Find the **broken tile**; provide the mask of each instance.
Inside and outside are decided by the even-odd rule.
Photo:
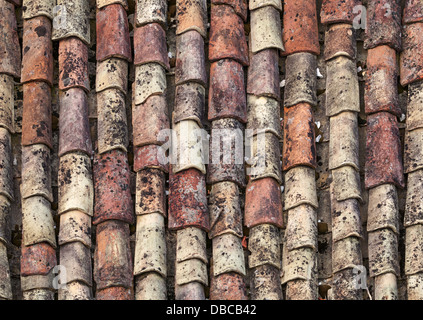
[[[207,4],[205,0],[196,0],[192,1],[184,0],[178,0],[176,4],[176,16],[177,22],[176,31],[176,35],[179,35],[185,32],[190,31],[197,31],[204,39],[207,38]]]
[[[136,198],[135,211],[136,215],[142,215],[154,213],[159,213],[167,217],[166,203],[165,182],[165,174],[162,170],[148,168],[138,172],[136,179]]]
[[[166,0],[136,0],[135,22],[137,27],[139,27],[149,23],[158,23],[165,27],[167,23],[168,4]]]
[[[128,87],[128,61],[118,58],[110,58],[103,61],[97,63],[96,78],[96,93],[103,91],[107,89],[118,89],[126,95]]]
[[[175,91],[175,101],[173,113],[172,117],[174,123],[186,120],[195,120],[201,128],[203,126],[202,122],[205,111],[205,88],[200,84],[192,82],[189,82],[184,84],[176,86]]]
[[[213,275],[217,276],[224,273],[235,272],[244,276],[246,272],[245,266],[244,253],[241,242],[241,238],[229,233],[225,233],[214,238],[212,243],[213,261]],[[250,235],[251,238],[251,232]]]
[[[280,106],[278,101],[272,98],[267,97],[263,96],[262,97],[258,97],[254,95],[247,95],[247,114],[248,116],[247,121],[246,134],[247,136],[256,134],[262,132],[270,132],[277,136],[278,138],[282,139],[282,130],[280,120],[281,116],[280,111]]]
[[[413,82],[418,81],[423,79],[423,56],[422,52],[423,34],[423,23],[419,22],[404,26],[403,31],[403,36],[402,38],[403,42],[402,47],[403,49],[400,55],[400,82],[403,87]]]
[[[318,203],[316,190],[315,173],[314,169],[307,167],[303,166],[299,166],[291,169],[285,173],[284,210],[288,210],[296,207],[302,204],[308,204],[315,208],[318,208]]]
[[[145,102],[147,98],[153,95],[159,95],[164,94],[167,86],[165,69],[160,65],[156,63],[149,63],[141,65],[135,67],[135,94],[134,101],[135,105],[141,104]]]
[[[251,11],[250,25],[251,23],[250,44],[250,49],[254,54],[262,50],[267,49],[275,48],[283,51],[284,47],[282,41],[282,32],[281,27],[280,12],[272,6],[268,6],[264,7]]]
[[[4,73],[12,76],[18,79],[21,75],[21,50],[19,42],[18,30],[17,25],[14,7],[11,3],[2,1],[2,7],[0,12],[3,18],[0,21],[0,34],[2,41],[0,41],[0,73]]]

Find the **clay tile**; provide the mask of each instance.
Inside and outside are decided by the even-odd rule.
[[[360,112],[360,101],[359,84],[357,72],[356,62],[344,56],[339,56],[333,59],[332,59],[326,63],[327,70],[326,87],[326,116],[331,117],[343,112]]]
[[[13,133],[14,131],[14,81],[12,76],[5,74],[0,74],[0,127],[5,128],[10,132]]]
[[[191,226],[203,229],[209,232],[209,215],[207,201],[205,177],[202,173],[195,169],[190,169],[177,173],[170,173],[169,197],[168,228],[171,230],[175,230]]]
[[[212,5],[227,5],[231,6],[234,10],[243,20],[245,23],[247,20],[247,1],[245,0],[212,0]],[[250,10],[252,10],[251,7]]]
[[[281,268],[281,261],[280,238],[279,230],[276,226],[268,224],[261,224],[251,229],[249,234],[248,249],[250,252],[248,259],[248,264],[250,268],[252,268],[267,264],[267,265],[271,265],[277,268]]]
[[[31,0],[23,0],[23,16],[22,14],[23,19],[30,19],[39,16],[43,15],[47,17],[51,20],[53,19],[53,8],[55,4],[55,2],[48,0],[39,0],[35,1]]]
[[[88,155],[92,155],[92,148],[90,131],[88,117],[88,106],[86,93],[81,88],[72,88],[63,93],[61,93],[59,97],[60,105],[60,123],[59,127],[60,131],[59,138],[59,156],[60,156],[73,151],[79,151],[84,152]]]
[[[188,31],[180,35],[176,36],[176,46],[177,50],[176,53],[175,76],[175,85],[179,85],[188,82],[197,82],[205,86],[207,82],[207,77],[205,65],[204,40],[198,32],[194,31]]]
[[[114,149],[119,149],[127,151],[128,141],[128,132],[125,101],[125,96],[119,89],[108,89],[97,94],[98,129],[98,151],[100,154]]]
[[[332,269],[334,273],[336,273],[342,270],[353,268],[362,263],[362,256],[360,244],[360,239],[356,237],[349,237],[333,243],[332,265]]]
[[[173,122],[175,123],[186,120],[193,120],[197,122],[200,127],[202,127],[202,122],[205,111],[205,88],[201,84],[195,83],[187,83],[180,85],[176,86],[175,91],[175,101],[173,115],[172,114]]]
[[[409,84],[408,89],[407,111],[406,130],[410,131],[416,129],[423,128],[423,81],[418,82]]]
[[[119,286],[117,287],[111,287],[99,290],[96,293],[96,300],[104,300],[108,301],[113,300],[119,301],[130,300],[134,300],[134,294],[132,289]]]
[[[282,41],[282,32],[281,27],[280,12],[272,6],[267,6],[251,11],[251,33],[250,50],[254,53],[258,52],[265,49],[275,48],[283,51],[284,47]]]
[[[134,261],[134,275],[137,276],[150,273],[155,273],[165,279],[167,275],[166,244],[166,232],[164,219],[163,215],[156,213],[151,214],[142,215],[137,217],[136,239]]]
[[[388,273],[392,273],[397,276],[399,276],[399,270],[398,243],[398,238],[396,234],[390,229],[383,229],[368,233],[369,261],[369,273],[370,277],[375,277],[382,274]]]
[[[343,112],[330,118],[330,135],[329,158],[329,168],[330,170],[342,167],[347,165],[359,170],[359,142],[357,113],[353,112]]]
[[[332,191],[339,186],[331,183],[331,205],[332,227],[332,237],[333,241],[338,241],[345,238],[350,237],[362,237],[363,235],[362,227],[360,223],[360,208],[359,203],[357,199],[351,199],[340,201],[337,200]]]
[[[347,24],[335,24],[330,26],[325,33],[324,59],[327,61],[335,57],[341,56],[345,56],[355,61],[357,51],[356,46],[355,29],[351,25]]]
[[[198,259],[207,265],[208,259],[206,248],[206,233],[204,230],[194,227],[189,227],[178,230],[176,236],[177,240],[176,257],[176,262],[182,262],[191,259]]]
[[[397,234],[400,232],[399,225],[400,218],[399,217],[399,213],[398,196],[394,185],[388,184],[384,184],[369,190],[368,211],[367,230],[368,232],[375,231],[380,229],[389,228]]]
[[[22,138],[22,145],[26,146],[34,144],[44,144],[51,148],[52,148],[52,137],[51,104],[51,90],[48,84],[44,82],[31,82],[23,85],[23,93],[24,97],[23,102]]]
[[[40,16],[29,20],[24,20],[23,41],[22,47],[23,49],[22,68],[21,75],[21,82],[24,83],[30,81],[46,81],[51,87],[53,82],[53,51],[51,37],[51,22],[46,16]]]
[[[170,128],[170,123],[168,113],[168,109],[165,96],[161,95],[157,96],[150,96],[144,103],[134,106],[132,113],[133,135],[133,146],[141,146],[151,144],[156,144],[161,145],[164,141],[160,141],[161,131]]]
[[[204,293],[204,286],[208,286],[207,265],[202,261],[198,259],[190,259],[176,264],[175,277],[175,295],[177,300],[182,300],[178,296],[177,290],[177,286],[188,285],[194,282],[202,285],[201,289]],[[199,288],[193,292],[190,290],[192,295],[195,292],[200,293],[198,292]]]
[[[9,132],[4,128],[0,128],[0,166],[3,170],[0,170],[0,194],[6,197],[13,202],[14,199],[13,177],[12,160],[12,153],[11,136]]]
[[[251,11],[260,8],[268,6],[272,6],[282,12],[282,1],[280,0],[250,0],[249,3],[249,10]]]
[[[284,210],[288,210],[296,207],[303,204],[308,204],[315,208],[318,208],[318,203],[316,191],[315,170],[311,168],[303,166],[299,166],[287,171],[285,175]]]
[[[361,188],[359,172],[358,173],[357,169],[349,165],[345,165],[343,166],[332,170],[333,183],[336,187],[334,190],[334,197],[339,201],[351,199],[356,199],[362,201],[361,192]]]
[[[4,244],[5,245],[7,244],[9,240],[8,231],[8,224],[6,220],[9,215],[11,207],[11,203],[8,198],[7,199],[4,195],[0,195],[0,244]]]
[[[40,275],[45,275],[49,273],[51,269],[57,265],[56,252],[53,247],[46,243],[41,243],[28,246],[22,246],[21,255],[21,263],[20,270],[21,276]]]
[[[278,63],[279,57],[278,51],[275,49],[267,49],[250,55],[250,65],[248,69],[247,86],[247,93],[256,95],[257,96],[268,96],[278,100],[280,99],[279,69]]]
[[[308,283],[312,282],[313,272],[315,272],[316,264],[316,258],[315,249],[310,248],[306,247],[295,250],[289,251],[287,249],[284,245],[283,262],[283,270],[284,270],[281,281],[283,285],[291,281],[294,287],[296,282],[298,287],[301,283],[304,286],[311,287]],[[303,289],[302,290],[301,296],[304,297],[304,294],[311,289],[306,290],[301,287],[293,292]],[[287,290],[288,298],[291,294],[288,287]],[[303,281],[294,281],[295,280],[303,280]],[[304,298],[307,299],[312,299],[310,298]],[[314,288],[316,287],[312,285]]]
[[[33,196],[42,196],[51,202],[53,202],[53,197],[51,185],[51,170],[50,149],[46,146],[42,144],[35,144],[37,145],[25,146],[22,147],[22,178],[21,195],[23,199]]]
[[[126,10],[128,10],[128,1],[126,0],[96,0],[96,4],[98,9],[99,9],[112,4],[118,4],[122,5],[125,9]]]
[[[282,204],[282,198],[280,186],[277,181],[272,178],[266,178],[248,182],[246,190],[245,208],[244,219],[244,225],[249,228],[251,228],[261,224],[273,224],[281,228],[283,227]]]
[[[399,117],[401,114],[401,110],[398,102],[396,54],[395,50],[387,46],[380,46],[368,50],[367,69],[366,76],[364,102],[365,100],[365,112],[368,114],[383,111],[389,112]]]
[[[131,194],[129,186],[130,182],[130,171],[126,153],[119,150],[113,150],[100,155],[96,155],[93,167],[94,167],[95,203],[93,224],[96,225],[108,220],[118,220],[132,224],[134,219]]]
[[[423,56],[422,52],[423,48],[423,23],[415,23],[408,25],[404,26],[403,31],[403,50],[400,55],[400,82],[403,87],[409,84],[423,79]]]
[[[69,211],[60,215],[60,229],[58,237],[58,242],[60,246],[68,243],[78,241],[82,243],[87,247],[91,247],[91,226],[92,222],[90,216],[78,210]]]
[[[423,22],[423,4],[421,0],[406,0],[405,3],[403,14],[403,23],[406,24],[418,22]]]
[[[161,25],[157,23],[150,23],[141,27],[135,28],[134,33],[134,64],[135,66],[147,63],[155,62],[161,64],[166,70],[170,69],[168,52],[167,50],[166,35],[165,31]]]
[[[58,292],[58,300],[88,300],[92,299],[92,291],[91,287],[87,286],[85,283],[76,281],[76,282],[67,283],[67,285],[61,288]]]
[[[152,23],[158,23],[165,27],[167,23],[167,18],[168,4],[166,0],[136,0],[136,6],[135,19],[137,27],[147,24]]]
[[[423,260],[421,246],[422,248],[423,242],[422,244],[423,234],[422,225],[415,225],[417,226],[412,226],[406,229],[406,237],[405,244],[406,248],[405,257],[405,271],[404,269],[406,275],[415,274],[423,271]]]
[[[96,80],[96,93],[103,91],[107,89],[118,89],[126,95],[128,86],[127,82],[128,68],[128,62],[122,59],[116,58],[110,58],[103,61],[97,63]]]
[[[91,160],[86,154],[70,153],[60,157],[58,180],[59,184],[58,197],[59,195],[58,214],[61,214],[73,210],[79,210],[91,216],[93,215],[93,196],[94,198],[92,175]]]
[[[318,37],[318,25],[316,13],[316,2],[311,0],[302,0],[300,1],[284,1],[283,24],[283,43],[286,50],[281,54],[286,55],[301,52],[308,52],[316,55],[320,55],[320,47]]]
[[[66,271],[66,277],[65,282],[67,287],[72,282],[80,282],[91,287],[92,285],[92,257],[90,248],[86,247],[80,242],[72,242],[61,246],[60,249],[60,259],[59,257],[60,264]]]
[[[7,2],[2,1],[2,6],[5,7],[0,8],[2,17],[0,20],[0,34],[2,41],[0,41],[0,73],[5,73],[10,75],[16,78],[19,78],[21,74],[21,51],[19,41],[19,35],[18,37],[16,18],[13,5]]]
[[[168,160],[166,157],[165,150],[161,146],[153,144],[149,144],[151,145],[147,145],[140,147],[135,147],[134,156],[134,171],[137,172],[146,168],[154,168],[159,169],[167,173],[169,170],[169,165]]]
[[[297,104],[303,102],[311,104],[312,106],[316,106],[317,104],[316,88],[317,78],[316,74],[317,64],[316,56],[312,54],[303,52],[289,55],[286,60],[286,83],[284,93],[284,106],[289,107]]]
[[[243,236],[242,227],[242,218],[243,218],[239,202],[240,200],[238,186],[232,182],[226,181],[214,184],[213,183],[209,200],[210,216],[210,222],[211,230],[208,237],[212,239],[217,236],[226,233],[231,233],[241,238]]]
[[[97,44],[96,57],[97,61],[102,61],[108,58],[115,57],[124,59],[130,62],[132,61],[131,44],[130,42],[129,27],[128,21],[125,9],[119,4],[113,4],[98,10],[96,18],[97,38]]]
[[[136,200],[135,209],[136,215],[141,215],[155,213],[159,213],[166,217],[167,213],[166,208],[165,178],[165,174],[162,170],[148,168],[138,172],[136,179]]]
[[[5,0],[8,2],[16,6],[20,6],[21,4],[21,0]]]
[[[49,243],[52,247],[56,248],[55,224],[52,215],[50,202],[42,196],[34,196],[22,200],[22,227],[23,231],[22,242],[26,246],[38,243],[45,242]]]
[[[244,80],[244,73],[242,65],[230,59],[224,59],[211,64],[210,71],[209,107],[208,116],[208,120],[212,121],[217,119],[230,117],[236,119],[244,124],[247,120],[246,107],[246,98]]]
[[[129,225],[120,221],[108,221],[97,225],[96,248],[94,262],[94,279],[97,286],[97,290],[111,287],[120,286],[131,289],[133,281],[133,275],[132,260],[129,241]]]
[[[381,1],[375,0],[370,0],[367,4],[367,11],[366,16],[367,20],[364,44],[364,48],[367,49],[382,45],[387,45],[398,51],[401,51],[401,10],[398,0],[385,0]]]
[[[305,165],[316,169],[316,148],[314,127],[313,114],[311,106],[305,103],[301,103],[293,107],[284,109],[284,140],[282,156],[283,164],[283,170],[285,171],[300,165]]]
[[[155,95],[160,95],[164,94],[167,87],[166,76],[165,69],[160,65],[156,63],[150,63],[141,65],[135,67],[135,92],[134,101],[135,105],[141,104],[145,102],[150,96]]]
[[[5,243],[0,242],[0,268],[1,272],[0,277],[0,285],[1,283],[0,292],[0,299],[5,300],[12,300],[13,298],[11,283],[10,271],[6,245]]]
[[[235,272],[245,276],[246,272],[245,267],[244,253],[240,238],[230,233],[225,233],[214,238],[212,243],[213,259],[213,276],[217,276],[224,273]],[[271,245],[269,249],[272,249]]]
[[[250,300],[282,300],[283,298],[281,284],[281,273],[280,269],[270,265],[264,265],[253,269],[251,275],[251,281],[250,288],[251,286]]]
[[[248,300],[246,285],[243,276],[234,272],[221,274],[215,277],[211,277],[210,290],[210,300]]]
[[[413,171],[419,170],[423,168],[423,160],[421,156],[420,156],[423,151],[423,129],[417,129],[412,131],[406,131],[404,141],[404,173],[409,173]]]
[[[354,11],[354,7],[361,5],[361,2],[358,0],[336,1],[332,0],[323,0],[320,15],[321,20],[322,24],[328,24],[335,23],[333,24],[345,23],[352,24],[358,13]]]
[[[53,10],[54,19],[53,20],[53,29],[52,40],[59,40],[71,37],[79,37],[86,45],[90,45],[89,1],[83,0],[57,0],[57,5]],[[97,23],[98,26],[99,19]]]
[[[367,123],[366,157],[365,176],[365,183],[367,190],[382,184],[390,183],[402,188],[404,187],[404,181],[400,138],[396,117],[386,112],[380,112],[367,116]]]
[[[237,184],[241,187],[245,187],[245,174],[243,152],[243,125],[237,120],[229,118],[223,118],[225,119],[216,120],[212,122],[211,134],[209,146],[209,161],[207,173],[207,180],[209,184],[225,181],[231,181]]]
[[[176,6],[176,16],[177,20],[176,35],[179,35],[190,30],[198,32],[203,38],[207,38],[207,4],[205,0],[197,0],[193,1],[183,0],[178,0]]]
[[[73,37],[62,39],[59,43],[59,90],[66,90],[75,87],[80,87],[89,92],[90,88],[88,73],[88,48],[79,38]]]
[[[248,55],[248,47],[244,31],[244,25],[242,19],[235,12],[232,7],[225,5],[212,5],[211,10],[211,22],[209,40],[209,60],[214,61],[227,58],[236,60],[244,66],[249,66]]]
[[[423,187],[423,170],[418,170],[408,174],[407,187],[406,201],[404,221],[404,226],[408,227],[409,226],[423,223],[423,212],[420,208],[422,207],[423,203],[423,194],[421,191]]]

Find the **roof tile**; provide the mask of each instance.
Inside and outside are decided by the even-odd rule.
[[[423,187],[423,170],[417,170],[419,171],[410,172],[408,175],[406,200],[404,222],[404,226],[408,227],[409,226],[421,223],[423,222],[423,211],[419,209],[423,204],[423,194],[421,191]]]
[[[43,15],[47,17],[51,20],[53,19],[53,8],[55,4],[55,2],[48,0],[36,0],[38,1],[30,0],[23,0],[23,4],[22,9],[23,9],[23,13],[22,15],[23,19],[30,19],[38,16]]]
[[[28,246],[22,246],[21,253],[21,263],[20,268],[21,276],[40,275],[45,275],[49,273],[51,269],[55,267],[57,263],[56,252],[54,248],[50,245],[46,243],[41,243]]]
[[[3,170],[0,170],[0,194],[3,195],[13,202],[14,198],[13,177],[12,175],[13,173],[12,166],[12,153],[11,136],[9,132],[4,128],[0,128],[0,166]]]
[[[403,50],[400,56],[400,82],[403,87],[413,82],[419,81],[423,79],[423,47],[423,23],[414,23],[409,25],[404,26],[403,31]]]
[[[294,209],[295,207],[303,204],[307,204],[315,208],[318,208],[318,203],[316,191],[315,170],[309,167],[301,166],[288,170],[285,174],[285,181],[284,204],[284,210]]]
[[[202,127],[202,121],[204,116],[205,110],[205,88],[201,84],[195,83],[186,83],[181,85],[176,86],[175,91],[175,101],[173,113],[172,117],[175,124],[180,121],[189,120],[193,120],[197,122],[200,127]]]
[[[148,168],[138,172],[136,179],[136,198],[135,211],[136,215],[142,215],[154,213],[159,213],[166,217],[167,213],[166,206],[165,179],[165,174],[162,170]]]
[[[406,0],[405,2],[403,14],[403,22],[404,24],[408,24],[418,22],[423,22],[423,2],[420,0]]]
[[[154,168],[159,169],[165,172],[169,172],[169,165],[165,153],[166,150],[161,147],[161,146],[153,144],[149,144],[151,145],[147,145],[140,147],[135,147],[134,154],[134,171],[137,172],[146,168]]]
[[[406,130],[410,131],[419,128],[423,128],[423,81],[418,81],[420,82],[410,83],[408,87],[407,115],[406,122]]]
[[[14,131],[14,81],[12,76],[5,74],[0,74],[0,127],[6,128],[9,132],[13,133]]]
[[[177,231],[176,262],[182,262],[191,259],[198,259],[207,264],[208,260],[206,249],[206,233],[204,230],[194,227],[187,227]]]
[[[423,237],[423,225],[416,225],[410,227],[406,229],[406,234],[405,245],[406,249],[405,256],[405,265],[404,269],[406,275],[415,274],[423,271],[423,251],[420,249],[423,245],[422,241]]]
[[[211,1],[212,5],[227,5],[231,6],[234,10],[242,19],[245,23],[247,20],[247,1],[245,0],[213,0]],[[252,10],[251,7],[250,10]]]
[[[423,150],[423,129],[418,129],[410,131],[406,131],[404,141],[404,173],[409,173],[423,168],[423,160],[421,157]]]
[[[136,26],[139,27],[146,24],[151,23],[158,23],[165,27],[167,23],[168,4],[166,0],[136,0],[136,7],[135,18]]]
[[[85,285],[92,286],[92,272],[91,253],[90,248],[86,247],[80,242],[72,242],[62,245],[60,248],[60,256],[59,260],[62,267],[66,270],[67,282],[66,286],[73,282],[80,282]]]
[[[164,94],[167,87],[166,76],[165,70],[160,64],[154,63],[150,63],[141,65],[135,67],[135,95],[134,100],[135,106],[144,103],[150,96],[155,95],[159,95]]]
[[[111,287],[99,290],[96,293],[96,300],[108,300],[106,301],[114,300],[118,301],[121,300],[134,300],[133,297],[134,294],[132,289],[119,286],[117,287]]]
[[[375,277],[382,274],[387,273],[392,273],[397,276],[400,275],[398,251],[398,238],[396,234],[390,229],[386,228],[369,233],[368,236],[369,248],[372,248],[374,250],[369,250],[369,273],[370,277]]]
[[[329,26],[325,33],[324,59],[327,61],[333,58],[340,56],[345,56],[355,61],[357,49],[356,46],[355,28],[348,24],[335,24]]]
[[[96,78],[96,91],[97,93],[107,89],[120,89],[126,96],[128,83],[127,82],[128,66],[128,62],[122,59],[118,58],[110,58],[97,63]]]
[[[362,263],[362,257],[360,243],[360,239],[356,237],[348,237],[333,243],[332,264],[332,269],[334,273],[338,272],[342,270],[353,268],[361,263]]]
[[[260,8],[268,6],[272,6],[282,12],[282,1],[280,0],[250,0],[249,3],[249,10],[251,11]]]
[[[206,1],[202,0],[178,0],[176,7],[176,16],[177,20],[176,35],[179,35],[185,32],[190,31],[197,31],[203,38],[207,38],[207,6]]]
[[[297,249],[304,247],[308,247],[312,248],[316,250],[318,241],[317,236],[317,221],[315,216],[316,212],[312,206],[304,204],[291,209],[290,208],[289,215],[285,236],[286,238],[286,245],[288,250],[292,250]]]
[[[21,51],[19,42],[19,38],[17,30],[17,25],[16,18],[13,5],[7,2],[2,1],[2,6],[5,5],[1,9],[2,19],[0,19],[0,34],[2,41],[0,41],[0,73],[5,73],[13,76],[14,77],[19,78],[21,74]]]
[[[243,276],[234,272],[229,273],[224,273],[215,277],[211,277],[210,292],[210,300],[247,300],[247,294],[246,285],[244,281]]]
[[[278,227],[270,224],[260,224],[250,229],[248,245],[248,249],[250,252],[248,259],[248,264],[250,268],[253,268],[264,265],[271,265],[280,268],[281,264],[280,236]]]
[[[333,182],[335,186],[337,186],[334,190],[334,196],[337,201],[342,201],[350,199],[356,199],[362,201],[361,192],[361,188],[359,172],[353,167],[348,165],[343,166],[332,170]]]
[[[91,238],[91,217],[88,215],[78,210],[72,210],[74,211],[69,211],[60,215],[60,229],[58,237],[58,242],[61,246],[67,243],[78,241],[90,248],[92,243]]]
[[[251,282],[250,286],[254,288],[251,292],[251,299],[258,300],[282,300],[283,297],[281,287],[281,273],[280,269],[270,265],[265,265],[257,267],[251,270]]]
[[[246,272],[245,267],[244,253],[241,242],[241,238],[240,238],[233,234],[229,233],[225,233],[214,238],[212,243],[213,259],[213,275],[217,276],[224,273],[235,272],[245,276]]]
[[[120,4],[126,9],[124,10],[128,10],[128,1],[126,0],[96,0],[96,4],[98,9],[99,9],[106,6],[113,4]]]
[[[397,193],[395,187],[391,184],[386,184],[370,189],[369,192],[369,199],[367,227],[367,231],[370,232],[385,228],[391,229],[393,231],[398,234],[400,233],[399,224],[399,210]]]
[[[361,5],[361,1],[357,0],[338,1],[330,0],[323,0],[320,15],[321,20],[322,24],[326,24],[335,23],[333,24],[345,23],[352,24],[357,15],[358,12],[355,12],[354,7]]]
[[[282,34],[281,25],[280,12],[272,6],[267,6],[251,11],[251,16],[250,20],[251,30],[250,36],[251,36],[250,46],[250,50],[254,53],[267,49],[275,48],[283,51],[284,47],[282,41]]]

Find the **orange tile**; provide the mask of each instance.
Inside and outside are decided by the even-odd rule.
[[[215,277],[211,277],[210,290],[210,300],[248,300],[245,281],[243,276],[239,274],[234,272],[230,272],[219,275]]]
[[[40,243],[29,246],[22,246],[21,253],[20,267],[21,272],[21,276],[40,275],[45,275],[49,273],[51,269],[57,265],[56,251],[52,246],[46,243]]]
[[[330,24],[345,23],[352,24],[354,20],[358,14],[354,12],[354,7],[361,5],[361,1],[357,0],[336,1],[334,0],[323,0],[320,15],[321,20],[322,24]]]
[[[213,0],[210,2],[214,5],[222,4],[231,6],[234,10],[243,20],[245,23],[247,20],[247,1],[245,0],[235,0],[237,1],[229,0]]]
[[[405,2],[403,14],[403,23],[406,24],[418,22],[423,22],[423,8],[421,0],[406,0]]]

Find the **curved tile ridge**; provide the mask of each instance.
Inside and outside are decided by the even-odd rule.
[[[167,252],[165,219],[167,218],[166,193],[167,174],[169,170],[169,163],[163,151],[171,142],[169,134],[170,130],[170,120],[166,96],[167,84],[166,73],[170,68],[166,39],[167,21],[167,1],[158,0],[137,0],[135,16],[136,26],[134,32],[134,53],[135,81],[132,88],[132,132],[134,151],[134,169],[136,175],[135,211],[136,219],[135,252],[133,264],[134,294],[136,300],[167,300]]]

